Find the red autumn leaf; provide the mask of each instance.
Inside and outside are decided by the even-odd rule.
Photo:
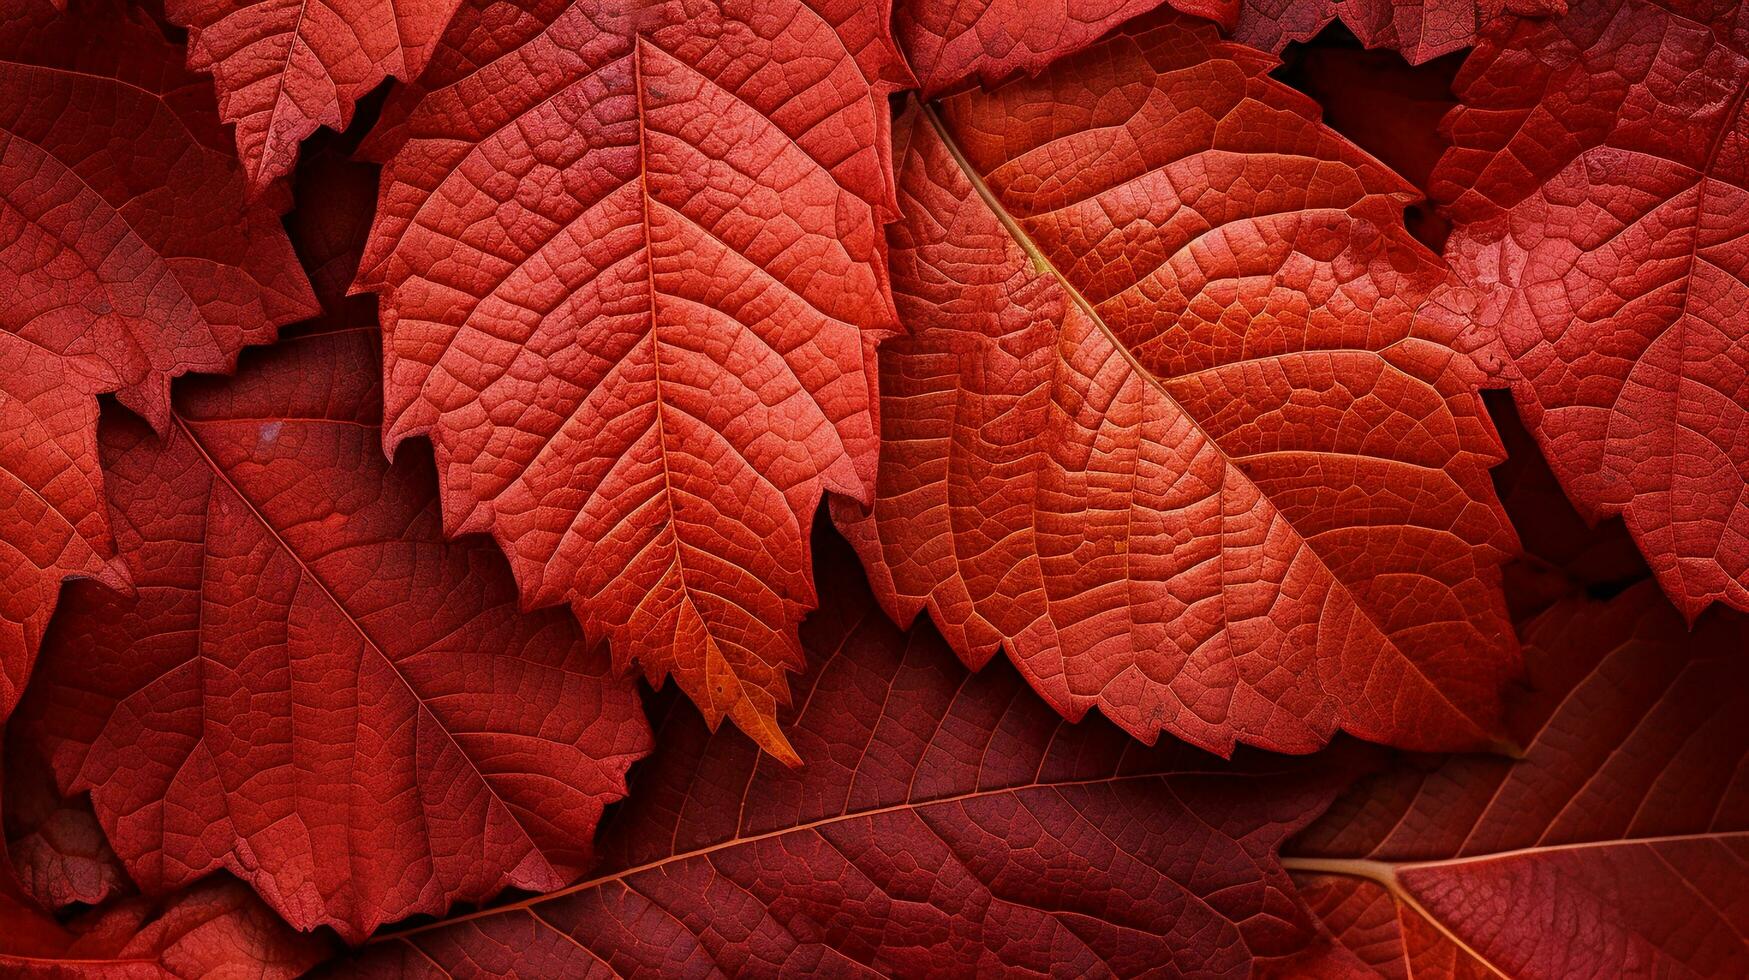
[[[380,454],[376,329],[354,327],[284,339],[229,381],[182,385],[165,441],[125,417],[105,418],[101,439],[118,539],[139,591],[136,599],[82,586],[71,588],[45,646],[44,665],[18,715],[71,793],[88,790],[109,839],[143,890],[162,893],[222,867],[249,881],[289,923],[304,930],[326,923],[356,942],[381,923],[489,897],[507,885],[539,890],[563,886],[587,867],[600,809],[623,794],[623,772],[649,745],[637,696],[562,611],[519,615],[513,581],[488,541],[444,542],[432,472],[413,458],[391,468]]]
[[[1232,766],[1180,744],[1146,750],[1103,720],[1071,726],[1031,695],[1011,668],[968,675],[927,625],[903,634],[877,609],[847,547],[824,536],[817,542],[823,607],[801,626],[810,661],[784,720],[806,765],[787,768],[733,729],[713,734],[684,699],[668,698],[653,757],[639,767],[633,792],[603,834],[604,863],[592,879],[565,890],[377,939],[338,975],[475,978],[616,975],[938,975],[951,964],[968,975],[1135,973],[1145,969],[1213,976],[1243,976],[1253,958],[1302,944],[1309,926],[1274,862],[1277,843],[1323,808],[1347,773],[1347,762],[1251,758]]]
[[[1217,39],[1209,26],[1166,16],[1123,32],[1031,80],[956,96],[901,122],[903,220],[891,230],[894,281],[910,336],[889,341],[880,354],[884,454],[872,516],[848,504],[834,511],[862,553],[884,606],[902,623],[926,608],[965,662],[977,667],[1004,646],[1033,686],[1070,719],[1094,706],[1143,740],[1162,730],[1223,753],[1239,741],[1292,752],[1316,749],[1338,726],[1375,740],[1420,747],[1487,745],[1495,735],[1498,690],[1518,659],[1500,592],[1498,565],[1516,546],[1486,473],[1499,448],[1473,385],[1480,377],[1443,321],[1416,312],[1445,270],[1403,230],[1399,212],[1414,190],[1318,122],[1310,101],[1267,77],[1274,59]]]
[[[332,952],[323,940],[291,931],[248,888],[233,880],[214,879],[158,901],[136,897],[87,913],[64,925],[0,894],[0,973],[18,980],[88,980],[101,977],[119,980],[203,980],[249,976],[255,980],[291,980],[323,961]]]
[[[254,188],[259,191],[292,170],[300,143],[323,125],[339,131],[349,125],[356,102],[389,76],[410,82],[419,76],[460,0],[420,0],[414,4],[389,0],[166,0],[165,13],[171,21],[188,28],[188,67],[212,73],[222,118],[235,126],[236,145]]]
[[[923,0],[898,0],[895,11],[895,30],[925,96],[935,97],[974,77],[989,86],[1020,70],[1035,75],[1053,61],[1081,50],[1118,24],[1167,4],[1174,9],[1232,26],[1237,0]]]
[[[169,379],[187,371],[228,371],[242,345],[270,341],[277,326],[310,314],[313,301],[274,211],[264,204],[245,204],[243,182],[201,79],[178,68],[180,54],[152,25],[114,3],[98,0],[64,16],[45,3],[12,3],[0,21],[0,293],[7,299],[0,314],[0,500],[0,719],[15,706],[64,577],[92,577],[125,588],[125,576],[113,558],[96,452],[97,393],[112,392],[159,427],[166,422]]]
[[[5,739],[3,816],[6,848],[18,886],[36,902],[47,909],[58,909],[76,903],[93,906],[132,887],[103,834],[87,798],[66,798],[57,790],[53,774],[46,762],[24,739],[14,736]]]
[[[1534,691],[1515,715],[1525,759],[1458,757],[1426,767],[1406,766],[1359,784],[1296,842],[1288,866],[1336,939],[1386,977],[1504,976],[1524,978],[1631,976],[1725,977],[1749,975],[1749,945],[1744,944],[1743,896],[1749,893],[1749,730],[1742,721],[1749,708],[1749,621],[1729,613],[1706,617],[1693,635],[1649,581],[1606,604],[1578,597],[1556,606],[1529,625],[1524,649]]]
[[[532,14],[488,1],[460,13],[415,108],[390,112],[395,144],[359,284],[381,294],[386,332],[386,447],[428,433],[436,449],[450,533],[491,532],[507,552],[528,604],[571,603],[591,636],[610,636],[616,665],[639,661],[653,683],[672,675],[715,725],[726,715],[778,756],[794,757],[773,719],[801,657],[794,626],[815,600],[808,574],[808,527],[823,490],[866,499],[876,458],[873,345],[894,327],[880,226],[892,209],[888,94],[908,77],[890,37],[886,5],[844,0],[725,5],[548,3]]]
[[[1568,0],[1241,0],[1233,32],[1234,39],[1277,53],[1290,42],[1303,42],[1311,39],[1337,18],[1368,48],[1388,48],[1399,52],[1412,64],[1420,64],[1431,59],[1473,45],[1481,28],[1499,16],[1545,17],[1565,13]]]
[[[1571,15],[1546,24],[1503,22],[1484,39],[1457,79],[1461,106],[1448,121],[1455,144],[1434,176],[1436,194],[1449,201],[1455,228],[1446,253],[1455,270],[1486,298],[1481,308],[1495,318],[1520,411],[1576,505],[1591,521],[1620,513],[1668,594],[1690,619],[1716,599],[1749,610],[1749,322],[1742,315],[1749,289],[1749,23],[1738,3],[1660,5],[1640,0],[1578,0]]]

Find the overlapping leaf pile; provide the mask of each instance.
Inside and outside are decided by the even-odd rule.
[[[1749,970],[1749,272],[1749,13],[1725,0],[1347,0],[450,1],[0,0],[0,722],[5,723],[0,973],[43,977],[554,977],[628,975],[1736,976]]]

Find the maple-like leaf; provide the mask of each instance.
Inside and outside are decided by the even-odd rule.
[[[387,111],[395,146],[359,284],[381,294],[386,332],[386,447],[423,433],[435,444],[450,533],[490,531],[505,549],[530,605],[570,602],[591,636],[610,636],[617,665],[637,660],[654,683],[672,675],[715,725],[726,715],[778,756],[795,758],[774,720],[800,656],[794,625],[814,602],[807,545],[811,517],[824,490],[866,499],[876,460],[873,344],[894,328],[880,226],[893,211],[888,94],[909,78],[890,36],[887,5],[856,0],[807,0],[691,6],[676,0],[633,6],[584,0],[523,7],[485,1],[461,11],[429,71],[417,106]]]
[[[1311,102],[1267,77],[1273,58],[1217,39],[1209,26],[1167,15],[1129,29],[1031,79],[958,95],[902,121],[902,221],[891,229],[894,282],[910,334],[881,348],[883,455],[873,513],[843,502],[834,511],[862,553],[883,604],[903,624],[925,607],[967,664],[979,666],[1004,645],[1032,685],[1071,719],[1093,706],[1147,741],[1162,730],[1223,753],[1236,742],[1309,752],[1340,727],[1375,740],[1422,747],[1487,745],[1496,732],[1498,688],[1518,659],[1499,589],[1498,565],[1516,546],[1487,477],[1499,448],[1474,387],[1481,373],[1453,348],[1449,321],[1416,313],[1445,270],[1403,228],[1399,210],[1416,195],[1401,179],[1318,123]]]
[[[1462,976],[1536,978],[1647,976],[1721,977],[1749,975],[1743,900],[1749,888],[1749,663],[1749,621],[1724,611],[1704,619],[1692,635],[1652,583],[1646,582],[1607,603],[1581,598],[1567,600],[1537,618],[1526,630],[1526,658],[1533,690],[1514,719],[1527,749],[1523,760],[1469,757],[1390,771],[1361,783],[1291,846],[1296,880],[1335,938],[1384,976],[1403,978]]]
[[[1239,41],[1277,53],[1290,42],[1307,42],[1337,18],[1368,48],[1387,48],[1399,52],[1412,65],[1474,45],[1480,29],[1502,15],[1539,18],[1565,13],[1568,0],[1239,0],[1232,36]]]
[[[904,635],[877,608],[847,547],[825,538],[817,542],[823,606],[801,627],[810,662],[784,720],[806,765],[788,769],[731,728],[712,735],[690,704],[670,696],[653,757],[638,768],[632,795],[603,832],[604,864],[590,880],[565,890],[376,939],[359,958],[334,970],[341,976],[484,977],[776,975],[931,976],[953,968],[971,975],[1131,975],[1147,970],[1206,976],[1244,976],[1253,958],[1304,943],[1309,923],[1288,897],[1274,854],[1279,841],[1320,811],[1350,772],[1351,759],[1285,760],[1255,756],[1231,766],[1181,744],[1146,750],[1104,720],[1069,725],[1031,694],[1013,670],[1001,666],[970,676],[927,624]]]
[[[93,906],[132,887],[104,835],[86,797],[67,798],[58,792],[53,773],[39,753],[23,739],[9,736],[5,741],[3,812],[5,848],[19,888],[45,909],[59,909],[75,903]]]
[[[332,955],[327,941],[294,932],[238,881],[214,879],[160,900],[136,897],[102,907],[63,924],[21,904],[0,889],[0,974],[19,980],[88,980],[99,977],[117,980],[217,980],[246,977],[255,980],[293,980]]]
[[[1486,298],[1479,308],[1495,320],[1522,416],[1581,512],[1592,520],[1620,513],[1668,594],[1690,619],[1716,599],[1749,610],[1749,321],[1741,315],[1749,299],[1749,26],[1739,3],[1578,0],[1571,15],[1549,23],[1503,22],[1483,40],[1457,79],[1460,107],[1448,121],[1455,144],[1434,175],[1434,192],[1448,201],[1455,228],[1446,253],[1454,269]]]
[[[150,893],[178,887],[222,866],[246,880],[294,927],[327,924],[356,941],[381,923],[489,897],[507,884],[539,891],[565,885],[588,866],[593,829],[604,805],[622,795],[625,769],[648,749],[648,730],[635,692],[562,611],[520,615],[513,581],[489,541],[445,543],[430,464],[410,457],[392,468],[380,454],[377,330],[354,326],[284,339],[228,381],[184,382],[164,441],[127,417],[105,418],[101,438],[118,538],[139,594],[132,599],[80,584],[70,589],[45,645],[44,664],[18,716],[50,759],[66,792],[86,791],[133,880]]]
[[[895,30],[925,97],[935,97],[974,77],[989,86],[1020,70],[1033,75],[1054,61],[1083,49],[1119,23],[1149,12],[1166,3],[1174,9],[1232,26],[1236,9],[1236,0],[898,0],[895,6]]]
[[[114,559],[96,452],[97,393],[112,392],[159,427],[166,423],[169,379],[187,371],[228,371],[242,345],[270,340],[278,326],[311,314],[314,304],[273,207],[245,203],[244,183],[201,78],[179,69],[180,53],[154,25],[116,3],[98,0],[64,16],[45,3],[14,3],[0,19],[0,295],[0,571],[0,719],[10,712],[20,694],[64,577],[91,577],[125,588],[125,574]]]
[[[419,76],[460,0],[421,0],[412,4],[393,0],[165,0],[168,19],[188,29],[188,67],[212,73],[222,118],[235,126],[236,147],[257,192],[292,170],[300,143],[322,125],[339,131],[349,125],[356,102],[389,76],[409,83]]]

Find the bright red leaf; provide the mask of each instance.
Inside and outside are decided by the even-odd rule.
[[[292,170],[301,141],[323,125],[339,131],[349,124],[356,101],[391,75],[409,83],[419,76],[460,0],[420,0],[410,3],[393,0],[165,0],[168,19],[188,29],[188,67],[212,73],[222,118],[235,126],[236,146],[256,191]]]
[[[1105,721],[1069,725],[1029,693],[1014,671],[1002,666],[969,676],[926,624],[904,635],[877,609],[847,548],[828,538],[818,547],[823,607],[801,627],[810,662],[785,721],[806,765],[788,769],[733,729],[712,734],[686,701],[670,697],[655,755],[638,770],[633,794],[603,834],[605,861],[593,879],[559,892],[383,938],[339,975],[478,978],[616,975],[938,975],[950,966],[969,975],[1135,973],[1147,969],[1211,976],[1244,976],[1253,958],[1304,943],[1309,923],[1289,898],[1274,856],[1277,843],[1320,811],[1348,770],[1338,758],[1313,764],[1254,756],[1233,767],[1180,744],[1145,750]]]
[[[1399,52],[1413,65],[1475,44],[1479,29],[1498,16],[1543,17],[1565,13],[1568,0],[1241,0],[1233,32],[1234,39],[1277,53],[1290,42],[1303,42],[1311,39],[1337,18],[1368,48],[1388,48]]]
[[[1309,752],[1340,727],[1375,740],[1420,747],[1486,746],[1497,733],[1498,690],[1518,661],[1499,588],[1499,563],[1517,546],[1488,479],[1499,448],[1473,386],[1481,378],[1444,319],[1416,313],[1445,270],[1403,227],[1399,211],[1416,196],[1402,180],[1319,123],[1312,103],[1266,76],[1274,59],[1217,39],[1211,27],[1169,15],[1125,31],[1031,80],[959,95],[901,121],[902,221],[891,229],[894,281],[910,336],[887,342],[880,355],[884,452],[872,517],[847,504],[835,511],[861,551],[884,606],[903,623],[925,607],[967,664],[979,666],[1004,646],[1031,684],[1071,719],[1094,707],[1146,741],[1162,730],[1223,753],[1239,742]]]
[[[1657,4],[1640,0],[1578,0],[1571,15],[1549,23],[1502,23],[1484,39],[1457,79],[1461,106],[1449,121],[1455,145],[1434,176],[1434,192],[1449,201],[1455,228],[1446,253],[1455,270],[1486,297],[1479,310],[1496,321],[1520,410],[1576,505],[1589,519],[1621,514],[1668,594],[1690,619],[1716,599],[1749,610],[1749,321],[1742,314],[1749,297],[1749,9],[1735,2]]]
[[[10,899],[0,889],[0,973],[17,980],[214,980],[246,977],[255,980],[291,980],[323,961],[331,952],[326,941],[291,931],[249,889],[234,880],[211,880],[159,901],[137,897],[90,912],[64,925]]]
[[[1385,977],[1503,976],[1525,978],[1652,976],[1717,977],[1749,975],[1744,899],[1749,893],[1749,671],[1749,621],[1720,612],[1691,633],[1649,581],[1606,604],[1579,597],[1556,606],[1529,625],[1524,648],[1533,691],[1514,718],[1527,750],[1524,760],[1459,756],[1441,764],[1409,765],[1362,783],[1292,845],[1295,879],[1336,939]]]
[[[894,26],[925,97],[935,97],[974,77],[989,86],[1020,70],[1033,75],[1054,61],[1082,49],[1116,25],[1161,6],[1162,0],[897,0]],[[1232,26],[1237,0],[1163,0],[1172,8]]]
[[[506,551],[530,605],[570,602],[591,636],[610,636],[617,665],[637,660],[654,683],[672,675],[715,725],[726,715],[781,757],[794,758],[774,720],[801,656],[794,625],[814,602],[807,544],[811,517],[823,490],[866,499],[876,459],[873,344],[894,328],[880,226],[893,211],[888,96],[908,77],[890,37],[886,5],[853,0],[725,4],[550,2],[533,9],[487,1],[458,13],[415,107],[391,110],[393,154],[359,284],[381,293],[386,331],[387,446],[427,433],[436,447],[450,532],[490,531]]]
[[[19,715],[70,793],[88,790],[103,826],[134,880],[149,893],[176,888],[222,866],[251,883],[288,922],[303,930],[325,923],[357,941],[381,923],[489,897],[507,884],[541,891],[567,884],[590,863],[593,829],[604,805],[622,795],[625,769],[648,749],[648,731],[635,693],[562,612],[518,614],[514,584],[489,541],[445,542],[430,465],[413,457],[391,468],[381,456],[376,329],[355,327],[283,339],[228,382],[183,383],[165,441],[125,416],[104,419],[102,445],[118,539],[139,591],[136,599],[81,585],[71,588],[45,647],[44,664]]]
[[[14,3],[0,19],[0,296],[0,535],[0,719],[10,712],[20,693],[64,577],[90,577],[125,588],[125,575],[113,558],[96,452],[97,393],[112,392],[159,427],[166,422],[169,379],[187,371],[228,371],[242,345],[271,340],[278,325],[309,315],[314,303],[273,208],[245,202],[243,181],[202,79],[180,69],[180,53],[153,24],[113,2],[95,0],[68,16],[43,3]]]

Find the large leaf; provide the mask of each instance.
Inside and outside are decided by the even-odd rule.
[[[109,0],[95,0],[64,16],[45,3],[12,3],[0,18],[0,296],[0,540],[0,719],[15,706],[64,577],[93,577],[122,588],[126,577],[114,559],[95,445],[99,393],[113,392],[160,428],[166,421],[169,381],[185,371],[228,371],[243,344],[270,341],[277,326],[313,312],[311,296],[273,209],[244,201],[244,184],[201,78],[179,69],[180,53],[157,29]]]
[[[530,605],[570,602],[591,636],[610,636],[617,665],[638,660],[654,683],[672,675],[715,725],[727,715],[776,755],[795,758],[774,720],[801,656],[794,625],[813,603],[807,530],[823,490],[866,499],[876,459],[873,344],[894,328],[880,225],[893,211],[888,96],[908,76],[890,37],[886,4],[847,0],[628,5],[591,0],[523,6],[483,1],[458,13],[415,106],[393,108],[383,198],[359,283],[381,294],[386,326],[386,446],[427,433],[436,447],[450,532],[490,531],[504,548]]]
[[[1744,897],[1749,891],[1749,730],[1742,722],[1749,709],[1749,623],[1740,617],[1710,616],[1692,633],[1649,581],[1606,604],[1582,598],[1565,601],[1541,616],[1527,629],[1525,653],[1534,690],[1515,718],[1527,748],[1523,761],[1463,756],[1426,767],[1409,766],[1362,783],[1293,844],[1296,881],[1338,941],[1387,977],[1720,977],[1749,975]]]
[[[339,975],[428,977],[677,976],[731,975],[930,976],[951,968],[975,975],[1168,973],[1244,977],[1254,958],[1305,942],[1309,926],[1274,861],[1277,843],[1320,811],[1346,774],[1343,762],[1253,758],[1230,766],[1180,744],[1147,751],[1103,720],[1069,725],[1029,693],[1015,672],[1002,666],[970,676],[925,624],[903,635],[877,609],[847,548],[824,540],[819,546],[823,607],[801,627],[811,663],[797,681],[799,706],[784,715],[806,766],[787,769],[732,729],[712,735],[688,703],[670,698],[654,756],[638,770],[633,794],[603,834],[604,864],[589,881],[559,892],[381,938]]]
[[[246,364],[235,380],[182,386],[164,441],[128,417],[105,418],[101,441],[118,537],[139,593],[132,599],[81,584],[70,589],[45,645],[44,666],[18,714],[70,792],[88,790],[103,826],[134,880],[150,893],[178,887],[222,866],[250,882],[287,921],[304,930],[325,923],[356,941],[383,922],[489,897],[506,885],[548,890],[573,880],[592,860],[591,838],[603,805],[623,795],[625,770],[648,749],[648,731],[635,692],[562,611],[520,615],[509,573],[489,541],[444,542],[430,464],[412,457],[391,468],[380,455],[377,330],[356,326],[286,339]]]
[[[1233,38],[1263,49],[1278,52],[1288,43],[1309,41],[1337,17],[1367,48],[1388,48],[1398,52],[1413,65],[1473,45],[1482,27],[1503,14],[1536,17],[1565,13],[1567,0],[1239,0]]]
[[[1735,2],[1659,4],[1640,0],[1578,0],[1571,15],[1548,23],[1501,22],[1484,40],[1457,78],[1461,105],[1449,121],[1455,145],[1434,175],[1434,192],[1449,201],[1455,228],[1446,253],[1455,270],[1485,296],[1478,309],[1496,320],[1521,412],[1580,511],[1591,519],[1620,513],[1668,594],[1690,619],[1716,599],[1749,610],[1749,322],[1742,314],[1749,297],[1749,9]]]
[[[233,880],[212,880],[160,900],[135,897],[61,923],[23,905],[0,885],[0,973],[17,980],[214,980],[246,977],[255,980],[293,980],[326,958],[331,952],[324,940],[295,933],[243,885]]]
[[[1445,271],[1403,228],[1399,210],[1416,196],[1402,180],[1319,123],[1311,102],[1267,77],[1272,58],[1219,40],[1208,26],[1166,15],[1124,31],[1030,80],[956,96],[902,120],[902,221],[892,228],[894,279],[910,334],[881,350],[883,457],[872,515],[846,502],[835,513],[861,551],[883,605],[903,623],[926,607],[964,661],[978,667],[1002,645],[1045,699],[1073,719],[1094,706],[1144,740],[1163,730],[1224,753],[1236,742],[1309,752],[1340,727],[1372,739],[1420,747],[1486,746],[1497,734],[1498,688],[1518,662],[1499,587],[1499,564],[1516,546],[1486,472],[1500,449],[1473,386],[1481,377],[1470,359],[1455,352],[1449,319],[1416,312]]]
[[[974,77],[988,85],[1019,71],[1035,74],[1054,61],[1084,48],[1117,24],[1162,6],[1161,0],[897,0],[894,26],[925,96],[937,96]],[[1231,25],[1235,5],[1231,0],[1163,0],[1175,9]]]
[[[419,76],[460,0],[420,0],[410,3],[393,0],[165,0],[165,14],[188,31],[188,66],[212,73],[222,118],[235,126],[236,145],[254,188],[258,191],[292,170],[301,141],[323,125],[339,131],[349,124],[356,101],[391,75],[409,83]]]

